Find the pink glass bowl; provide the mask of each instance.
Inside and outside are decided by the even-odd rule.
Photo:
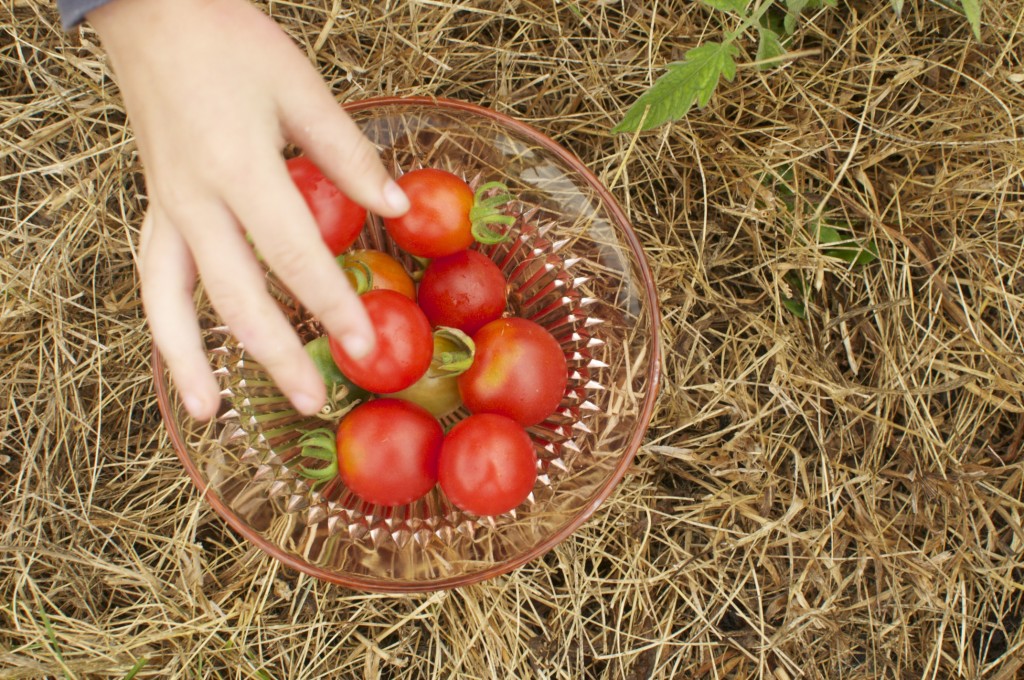
[[[474,187],[495,180],[506,183],[517,198],[511,209],[516,218],[509,241],[479,248],[501,266],[509,281],[509,312],[544,324],[561,342],[570,368],[570,384],[558,409],[547,421],[529,429],[539,457],[538,481],[530,497],[514,511],[495,517],[476,517],[454,507],[438,489],[410,505],[387,509],[362,503],[337,480],[316,489],[294,470],[303,461],[297,441],[306,431],[326,425],[322,419],[295,414],[264,370],[247,355],[200,294],[198,307],[209,358],[224,392],[218,417],[205,424],[189,418],[157,351],[153,360],[159,405],[178,456],[206,500],[241,535],[288,566],[317,578],[358,589],[389,592],[425,591],[469,584],[503,574],[545,553],[585,522],[620,481],[641,444],[653,410],[659,377],[659,318],[652,276],[636,236],[611,194],[577,158],[532,127],[491,110],[458,101],[421,98],[382,98],[349,103],[344,107],[380,150],[384,162],[395,175],[420,166],[442,167],[463,176]],[[268,273],[268,286],[304,341],[321,334],[318,322]],[[372,217],[356,246],[383,249],[411,264],[391,243],[378,220]],[[466,414],[459,412],[445,420],[446,426]]]

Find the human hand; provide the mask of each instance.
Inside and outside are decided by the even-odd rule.
[[[153,336],[191,415],[204,420],[215,415],[220,395],[203,348],[192,295],[199,275],[213,306],[237,338],[266,369],[300,412],[316,413],[326,398],[323,382],[300,341],[266,289],[263,273],[246,238],[246,232],[274,272],[353,356],[371,350],[375,335],[363,306],[321,240],[315,221],[290,178],[281,152],[287,142],[295,143],[351,198],[381,216],[400,216],[408,207],[407,199],[382,166],[376,150],[338,105],[305,55],[270,18],[243,0],[115,0],[88,15],[112,61],[145,169],[149,206],[141,231],[138,258],[143,304]]]

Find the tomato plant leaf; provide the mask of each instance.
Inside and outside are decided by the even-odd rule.
[[[971,27],[976,39],[980,41],[981,39],[980,31],[981,27],[981,19],[980,15],[981,11],[979,0],[961,0],[961,5],[965,15]]]
[[[800,14],[809,4],[809,0],[786,0],[787,12],[784,20],[785,34],[790,35],[794,33],[796,29],[796,24]]]
[[[785,48],[782,44],[780,37],[774,30],[764,26],[759,26],[758,30],[759,36],[759,41],[756,59],[759,62],[766,62],[782,55],[786,52]],[[757,67],[761,70],[766,70],[773,67],[774,63],[762,63]]]
[[[714,9],[722,11],[731,11],[741,14],[745,12],[746,8],[746,0],[700,0],[706,5]]]
[[[613,132],[648,130],[667,122],[681,118],[687,114],[693,106],[703,107],[709,102],[722,76],[730,82],[735,78],[738,48],[730,42],[722,43],[710,42],[688,51],[683,61],[670,64],[667,72],[660,77],[649,90],[639,97],[626,113],[622,121],[613,128]]]

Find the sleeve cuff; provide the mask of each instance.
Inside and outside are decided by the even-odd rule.
[[[70,30],[83,22],[87,13],[111,1],[109,0],[58,0],[58,7],[60,12],[62,25],[65,30]]]

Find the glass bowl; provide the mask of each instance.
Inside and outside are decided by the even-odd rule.
[[[325,425],[321,418],[301,416],[291,409],[271,379],[224,327],[200,292],[198,309],[210,360],[223,390],[219,415],[207,424],[190,419],[157,351],[152,355],[160,409],[179,458],[208,503],[241,535],[286,565],[317,578],[358,589],[389,592],[424,591],[461,586],[503,574],[547,552],[587,520],[622,478],[642,441],[652,413],[659,379],[659,316],[651,272],[637,238],[613,196],[576,157],[528,125],[491,110],[458,101],[428,98],[380,98],[348,103],[344,107],[380,150],[383,160],[395,176],[419,166],[441,167],[461,175],[474,187],[495,180],[506,183],[516,198],[509,211],[516,217],[509,241],[478,247],[500,265],[509,281],[509,313],[534,319],[560,340],[569,365],[570,383],[556,413],[529,430],[538,454],[538,480],[528,499],[511,513],[481,518],[457,509],[437,489],[413,504],[390,508],[366,505],[338,481],[314,486],[294,469],[303,462],[298,440],[305,432]],[[320,335],[319,323],[267,272],[268,286],[304,341]],[[410,265],[412,261],[391,243],[378,219],[371,217],[356,246],[383,249]],[[465,414],[459,412],[445,420],[446,427]]]

